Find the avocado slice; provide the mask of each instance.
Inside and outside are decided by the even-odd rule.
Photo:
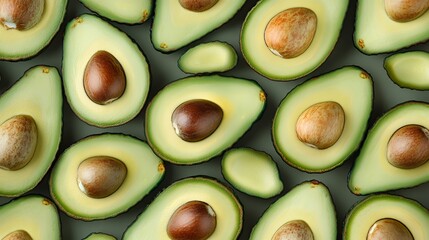
[[[294,230],[295,234],[306,232],[297,227],[295,229],[293,226],[298,226],[307,225],[306,230],[310,229],[314,239],[336,239],[337,235],[337,224],[335,208],[328,188],[322,183],[316,180],[304,182],[296,186],[273,203],[265,212],[253,228],[249,240],[270,239],[283,239],[281,238],[273,238],[273,236],[281,232],[277,230],[285,229],[290,222],[290,230]],[[295,224],[298,220],[302,224],[297,225]],[[298,233],[296,230],[300,230]],[[287,236],[282,236],[287,238]]]
[[[251,126],[258,118],[265,108],[266,96],[262,88],[254,81],[232,77],[227,77],[216,75],[196,76],[184,78],[173,82],[163,88],[152,100],[146,110],[145,129],[148,142],[157,154],[164,160],[178,164],[193,164],[206,161],[219,154],[239,139]],[[207,133],[204,139],[193,141],[182,136],[177,132],[182,126],[174,126],[173,115],[182,106],[192,107],[192,105],[196,107],[182,116],[195,126],[187,126],[190,135],[202,132],[193,127],[200,127],[202,131],[212,130],[211,134]],[[210,111],[205,111],[203,105],[208,105],[212,106]],[[212,124],[215,117],[217,117],[217,125]],[[194,100],[196,104],[188,104]],[[210,126],[202,126],[210,122]]]
[[[27,195],[27,196],[16,198],[4,205],[0,206],[0,219],[1,223],[0,230],[0,239],[5,239],[5,237],[9,235],[10,239],[29,239],[27,238],[13,238],[10,234],[21,236],[30,236],[30,239],[44,239],[61,240],[61,227],[60,218],[55,204],[49,199],[40,195]]]
[[[412,51],[408,52],[402,53],[397,53],[390,56],[385,59],[384,63],[384,67],[391,80],[399,86],[401,87],[419,90],[429,90],[429,53],[424,51]]]
[[[133,206],[152,190],[160,181],[163,177],[165,170],[162,160],[156,156],[146,143],[133,137],[120,134],[106,134],[96,135],[85,138],[79,141],[65,150],[59,158],[52,171],[50,181],[50,189],[52,197],[57,204],[65,213],[74,218],[88,220],[103,219],[115,216]],[[82,177],[80,168],[85,160],[91,159],[98,156],[114,158],[121,162],[126,167],[126,174],[119,186],[114,192],[107,196],[99,196],[89,193],[109,187],[110,180],[109,175],[117,176],[117,171],[109,167],[111,161],[104,160],[106,164],[101,161],[96,162],[88,167],[88,172],[94,176],[93,184]],[[101,179],[105,179],[101,184],[97,183],[97,175]],[[86,181],[90,183],[85,185]]]
[[[176,210],[189,203],[205,203],[207,208],[211,209],[209,213],[215,216],[215,226],[214,230],[209,237],[212,239],[237,239],[241,230],[243,213],[241,205],[231,191],[217,180],[202,176],[197,177],[189,177],[178,181],[174,183],[161,192],[156,198],[129,227],[125,232],[123,238],[124,240],[131,239],[138,239],[157,240],[170,239],[167,232],[169,223]],[[199,229],[198,223],[196,226],[189,229],[194,230]],[[197,238],[200,239],[208,239],[206,238]]]
[[[63,76],[64,90],[69,104],[77,116],[89,124],[101,127],[109,127],[124,124],[136,116],[142,109],[148,93],[150,81],[149,67],[145,57],[137,45],[123,32],[97,17],[89,14],[85,14],[74,19],[67,25],[64,39]],[[95,82],[100,80],[100,85],[106,87],[92,91],[102,96],[107,95],[112,91],[121,90],[115,99],[108,99],[103,103],[94,100],[85,85],[86,82]],[[114,78],[102,77],[122,75],[122,77]],[[92,69],[94,73],[94,78],[90,78]],[[104,64],[90,64],[99,62]],[[102,67],[92,67],[93,65]]]
[[[280,175],[276,164],[273,160],[271,156],[267,153],[249,148],[237,148],[226,151],[222,159],[222,174],[229,183],[241,191],[247,194],[263,198],[269,198],[278,195],[283,189],[283,184],[279,176]]]
[[[229,44],[225,42],[215,41],[213,42],[203,43],[189,49],[179,58],[178,63],[179,68],[184,72],[190,74],[212,73],[215,72],[224,72],[230,70],[236,66],[238,57],[237,53],[233,47]]]
[[[129,1],[125,4],[119,1],[111,0],[104,1],[102,2],[94,0],[80,0],[85,6],[91,10],[96,12],[100,15],[109,19],[115,21],[122,23],[131,24],[139,24],[144,22],[149,19],[152,13],[153,4],[153,0],[133,0]]]
[[[260,74],[272,80],[292,80],[307,75],[321,65],[326,59],[334,48],[340,33],[348,5],[349,0],[320,0],[298,1],[299,0],[285,1],[260,0],[257,4],[248,14],[242,26],[240,41],[244,58],[252,68]],[[266,33],[267,26],[275,16],[286,11],[293,11],[298,8],[313,12],[317,20],[314,36],[310,39],[311,43],[305,51],[298,56],[285,58],[274,53],[268,47]],[[301,40],[292,41],[290,45],[298,44]],[[302,29],[303,24],[299,24],[296,29]],[[299,33],[298,35],[311,35]],[[302,16],[305,14],[296,14]],[[290,29],[285,27],[284,29]]]
[[[12,119],[17,116],[26,116],[34,120],[36,128],[36,146],[29,162],[24,166],[18,169],[8,170],[4,168],[0,168],[0,195],[10,197],[22,195],[35,187],[47,172],[53,162],[60,143],[62,127],[62,105],[63,99],[62,95],[61,78],[56,68],[47,66],[35,66],[26,71],[24,75],[10,88],[0,96],[0,134],[2,139],[5,140],[10,130],[4,129],[8,120]],[[6,161],[3,153],[1,155],[1,162]],[[6,146],[2,144],[2,152],[5,151]]]
[[[83,239],[84,240],[115,240],[117,239],[113,236],[109,234],[103,233],[95,232],[93,233],[92,233]]]
[[[392,219],[395,223],[394,225],[396,229],[399,221],[409,232],[415,240],[420,239],[429,239],[429,231],[427,227],[429,224],[429,211],[415,200],[397,195],[385,194],[375,194],[364,199],[352,207],[346,218],[344,225],[343,238],[344,240],[367,239],[368,232],[377,221],[382,220],[389,220],[391,225]],[[397,236],[392,236],[392,239],[408,239],[399,235]],[[382,239],[389,239],[387,238],[379,238]]]
[[[152,42],[156,50],[163,52],[171,52],[183,47],[200,38],[224,24],[232,18],[244,4],[247,0],[237,0],[233,1],[223,0],[219,0],[201,1],[205,3],[216,3],[208,9],[194,9],[185,5],[182,6],[183,2],[191,3],[196,1],[160,0],[155,1],[155,9],[151,35]]]
[[[0,60],[19,60],[29,58],[37,54],[50,43],[55,34],[57,33],[63,20],[66,10],[67,0],[45,0],[41,1],[41,7],[33,7],[20,11],[25,11],[20,15],[39,15],[31,10],[38,9],[41,13],[40,18],[35,23],[30,25],[26,29],[15,28],[14,24],[10,23],[6,20],[0,20],[0,47]],[[10,14],[10,13],[5,12],[6,8],[0,11],[0,19],[4,18]],[[15,23],[22,22],[15,18]],[[16,4],[17,4],[17,1],[8,1]]]
[[[358,156],[355,161],[354,165],[350,172],[349,179],[349,189],[354,193],[360,195],[402,188],[412,187],[423,183],[429,181],[429,163],[427,162],[420,166],[408,168],[401,168],[391,164],[388,159],[388,147],[390,140],[396,131],[405,126],[420,126],[424,128],[429,128],[429,123],[426,116],[429,114],[429,107],[428,103],[410,101],[396,106],[387,112],[381,117],[377,121],[372,127],[365,140]],[[414,147],[418,144],[413,143]],[[416,149],[414,151],[421,152]]]
[[[347,66],[306,81],[289,92],[279,105],[273,121],[272,133],[273,141],[277,151],[287,163],[294,167],[307,172],[324,172],[332,169],[340,165],[358,148],[366,130],[367,123],[369,119],[372,109],[373,95],[373,83],[369,74],[359,67],[351,66]],[[313,146],[307,141],[302,141],[299,137],[297,130],[299,120],[304,114],[308,110],[325,103],[336,103],[341,106],[344,113],[343,122],[343,126],[337,139],[331,146],[324,148]],[[333,119],[326,108],[325,112],[321,112],[320,116],[324,119],[332,119],[320,128],[326,129]],[[308,133],[312,137],[324,132],[317,130],[317,124],[312,124],[315,126],[313,131]],[[306,123],[311,124],[311,116],[307,122],[303,121],[303,127]],[[321,134],[320,134],[321,138],[328,138]],[[334,125],[333,130],[340,125]]]
[[[414,20],[403,22],[391,19],[387,13],[385,4],[388,0],[383,1],[363,0],[359,0],[357,3],[354,38],[354,43],[357,49],[366,54],[374,54],[391,52],[425,41],[429,39],[429,13],[428,11]],[[424,4],[428,1],[419,1]]]

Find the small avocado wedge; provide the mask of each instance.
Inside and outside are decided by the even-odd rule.
[[[218,28],[232,18],[244,4],[247,0],[212,0],[202,1],[176,0],[156,0],[155,5],[155,10],[151,35],[152,42],[156,50],[163,52],[171,52],[183,47],[207,34],[212,31]]]
[[[401,53],[397,53],[390,56],[385,59],[384,63],[384,67],[391,80],[399,86],[401,87],[413,89],[418,90],[429,90],[429,53],[424,51],[411,51],[409,52]]]
[[[68,0],[42,0],[24,1],[2,0],[0,6],[0,60],[19,60],[29,58],[37,54],[50,43],[52,39],[59,29],[64,17]]]
[[[0,96],[0,140],[2,143],[0,146],[0,195],[10,197],[22,195],[35,187],[45,175],[54,160],[56,154],[60,143],[62,127],[62,105],[63,99],[62,95],[61,78],[56,68],[45,66],[35,66],[25,72],[24,76],[19,79],[15,84]]]
[[[114,21],[127,24],[139,24],[147,21],[152,14],[153,4],[153,0],[128,0],[125,4],[123,1],[107,0],[102,1],[92,0],[80,0],[86,7],[102,16]]]
[[[322,183],[316,180],[304,182],[296,186],[275,202],[268,208],[253,228],[249,240],[272,239],[295,239],[292,235],[304,235],[313,238],[296,238],[299,239],[336,239],[337,235],[337,222],[335,208],[328,188]]]
[[[103,219],[112,217],[124,212],[138,202],[154,188],[163,177],[165,170],[162,160],[156,156],[146,143],[133,137],[120,134],[106,134],[90,136],[79,141],[65,150],[59,158],[52,171],[50,181],[50,189],[52,197],[61,210],[73,218],[87,220]]]
[[[179,68],[184,72],[190,74],[200,74],[205,73],[224,72],[230,70],[236,66],[238,57],[237,53],[233,47],[229,44],[225,42],[216,41],[214,42],[203,43],[189,49],[179,58],[178,63]]]
[[[193,76],[174,81],[160,90],[150,103],[146,111],[145,129],[148,142],[157,154],[166,161],[178,164],[193,164],[206,161],[219,154],[238,140],[251,126],[259,117],[265,108],[266,96],[262,88],[254,81],[232,77],[227,77],[216,75],[208,76]]]
[[[239,190],[247,194],[263,198],[269,198],[278,195],[283,189],[283,184],[280,178],[278,168],[270,155],[264,152],[248,148],[237,148],[226,151],[222,159],[222,174],[229,183]]]
[[[95,233],[92,233],[83,239],[81,240],[115,240],[117,239],[113,236],[109,234],[101,233],[97,232],[93,232]]]
[[[54,203],[48,198],[38,195],[29,195],[17,198],[0,207],[0,239],[6,240],[29,239],[40,239],[61,240],[61,225],[58,211]]]
[[[349,179],[349,188],[355,194],[360,195],[397,189],[412,187],[423,183],[429,181],[429,151],[429,133],[428,135],[429,123],[427,116],[429,113],[429,104],[421,102],[407,102],[396,106],[380,117],[369,132],[350,172]]]
[[[358,0],[357,5],[354,36],[354,43],[357,49],[366,54],[374,54],[391,52],[425,41],[429,39],[429,13],[427,10],[429,7],[429,0],[418,1],[414,0],[409,1],[401,0]],[[389,14],[397,14],[398,12],[400,16],[410,16],[414,15],[416,19],[400,20],[394,17],[392,18]],[[421,15],[412,14],[412,12],[419,9]]]
[[[65,94],[72,109],[78,117],[89,124],[101,127],[109,127],[124,124],[136,116],[141,110],[144,104],[149,90],[150,78],[149,67],[145,57],[137,45],[123,32],[97,17],[89,14],[84,14],[74,19],[67,25],[63,45],[64,52],[63,63],[63,78]]]
[[[270,79],[283,81],[296,79],[304,76],[313,71],[323,63],[330,54],[336,43],[340,33],[348,5],[349,0],[311,0],[305,1],[293,0],[287,1],[265,0],[260,0],[257,4],[248,14],[242,26],[240,41],[244,58],[253,69],[262,75]]]
[[[429,211],[415,200],[396,195],[386,194],[374,194],[362,200],[352,207],[346,218],[344,225],[343,240],[357,240],[366,239],[368,240],[383,239],[420,240],[429,239],[429,229],[426,227],[429,226]]]
[[[360,145],[372,110],[373,94],[373,83],[369,74],[359,67],[347,66],[306,81],[289,92],[279,105],[273,121],[272,134],[273,141],[277,151],[287,163],[301,170],[308,172],[324,172],[332,169],[342,164]]]
[[[200,176],[198,177],[191,177],[180,180],[174,183],[161,192],[156,198],[129,227],[126,231],[123,237],[124,240],[132,240],[136,239],[147,240],[182,239],[237,239],[241,231],[243,218],[243,211],[241,205],[231,191],[225,186],[216,180],[206,177]]]

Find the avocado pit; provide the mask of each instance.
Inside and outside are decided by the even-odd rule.
[[[218,1],[219,0],[179,0],[180,5],[184,8],[191,11],[196,12],[202,12],[207,10],[213,7]]]
[[[33,239],[29,234],[27,231],[23,230],[17,230],[10,233],[3,238],[1,239],[4,240],[33,240]]]
[[[398,240],[412,240],[414,239],[408,228],[401,222],[395,219],[388,218],[384,218],[377,221],[372,225],[368,232],[366,240],[377,240],[381,239]]]
[[[390,19],[397,22],[408,22],[416,19],[423,15],[429,8],[429,0],[385,0],[384,3],[386,12]]]
[[[312,231],[308,224],[305,221],[301,220],[294,220],[287,222],[278,228],[271,240],[313,240],[314,238]]]
[[[0,0],[0,25],[2,25],[7,29],[15,29],[21,31],[30,29],[36,25],[41,19],[44,11],[45,0]]]

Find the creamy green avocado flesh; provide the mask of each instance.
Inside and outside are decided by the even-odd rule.
[[[91,234],[84,238],[83,240],[115,240],[117,239],[113,236],[108,234],[102,233],[91,233]]]
[[[299,169],[309,172],[322,172],[330,170],[340,165],[358,148],[363,137],[372,108],[373,96],[373,83],[371,77],[363,70],[357,67],[348,66],[306,81],[294,89],[283,99],[278,108],[274,118],[272,132],[274,144],[277,150],[287,163]],[[336,138],[332,140],[330,145],[317,147],[317,144],[331,138],[331,132],[338,132]],[[315,142],[300,135],[311,137],[318,137]],[[338,113],[331,106],[341,109]],[[342,116],[342,123],[334,124],[341,120]],[[324,121],[315,121],[322,118]],[[300,126],[304,126],[301,130]]]
[[[133,137],[119,134],[103,134],[88,137],[79,141],[65,150],[59,158],[57,163],[54,167],[51,175],[50,184],[50,189],[52,197],[61,209],[70,216],[79,219],[89,220],[110,218],[125,211],[134,205],[153,189],[163,177],[165,170],[162,160],[156,156],[147,144]],[[94,194],[90,194],[110,187],[111,179],[109,176],[117,176],[117,167],[118,165],[108,159],[115,159],[121,163],[125,168],[126,173],[119,183],[119,185],[109,196],[98,196]],[[93,161],[94,164],[87,164],[85,168],[81,167],[86,160],[101,157],[100,161]],[[90,179],[83,178],[85,175],[94,176]],[[114,184],[118,177],[113,178]]]
[[[0,207],[0,239],[5,239],[6,235],[9,239],[40,239],[61,240],[61,227],[60,218],[55,204],[45,197],[37,195],[28,195],[28,196],[17,198],[6,204]],[[24,236],[28,238],[21,238]]]
[[[203,177],[190,177],[178,181],[169,186],[162,192],[156,198],[130,226],[126,231],[123,237],[124,240],[132,240],[136,239],[147,240],[158,240],[171,239],[169,234],[175,234],[171,229],[181,232],[183,239],[237,239],[242,227],[242,221],[243,213],[241,205],[231,191],[216,180]],[[207,238],[196,238],[198,232],[204,232],[205,226],[207,222],[211,222],[211,229],[210,234],[205,234]],[[189,211],[177,211],[183,206],[187,206]],[[202,211],[198,206],[204,206]],[[180,212],[182,212],[183,218],[180,217]],[[182,229],[177,227],[182,225]],[[175,219],[179,221],[172,221]]]

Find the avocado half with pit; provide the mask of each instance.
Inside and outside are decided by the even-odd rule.
[[[347,9],[349,0],[312,0],[306,1],[292,0],[288,1],[262,0],[248,13],[242,27],[240,41],[243,54],[245,59],[252,68],[263,76],[273,80],[292,80],[307,75],[322,64],[330,54],[334,47],[339,36]]]
[[[144,104],[149,90],[150,76],[148,64],[145,57],[137,45],[123,32],[97,17],[92,15],[85,14],[74,19],[67,25],[64,40],[63,74],[64,90],[69,104],[77,116],[89,124],[101,127],[109,127],[123,124],[134,118],[141,110]]]
[[[190,177],[178,181],[174,183],[161,192],[156,198],[129,227],[126,231],[123,237],[124,240],[132,240],[136,239],[147,240],[182,239],[237,239],[241,231],[243,212],[241,205],[231,191],[217,180],[205,177]]]
[[[170,83],[157,93],[146,110],[145,129],[148,142],[154,150],[163,160],[178,164],[193,164],[206,161],[219,154],[238,140],[251,126],[258,118],[265,108],[266,96],[262,88],[254,81],[232,77],[227,77],[216,75],[196,76],[184,78]]]
[[[359,67],[347,66],[306,81],[289,92],[279,105],[273,121],[272,134],[273,141],[277,151],[287,163],[294,167],[307,172],[324,172],[332,169],[340,165],[358,148],[365,133],[367,124],[372,110],[373,98],[373,83],[369,74]]]
[[[50,189],[52,197],[61,210],[73,218],[87,220],[103,219],[115,216],[125,211],[137,203],[155,187],[163,177],[165,171],[163,161],[157,157],[146,143],[133,137],[119,134],[102,134],[88,137],[79,141],[65,150],[59,158],[52,171],[50,181]]]
[[[0,146],[0,195],[9,197],[22,195],[35,187],[45,175],[55,158],[60,143],[62,127],[62,105],[63,99],[62,95],[61,78],[56,68],[45,66],[35,66],[25,72],[24,76],[19,79],[14,85],[0,96],[0,140],[2,144]]]

